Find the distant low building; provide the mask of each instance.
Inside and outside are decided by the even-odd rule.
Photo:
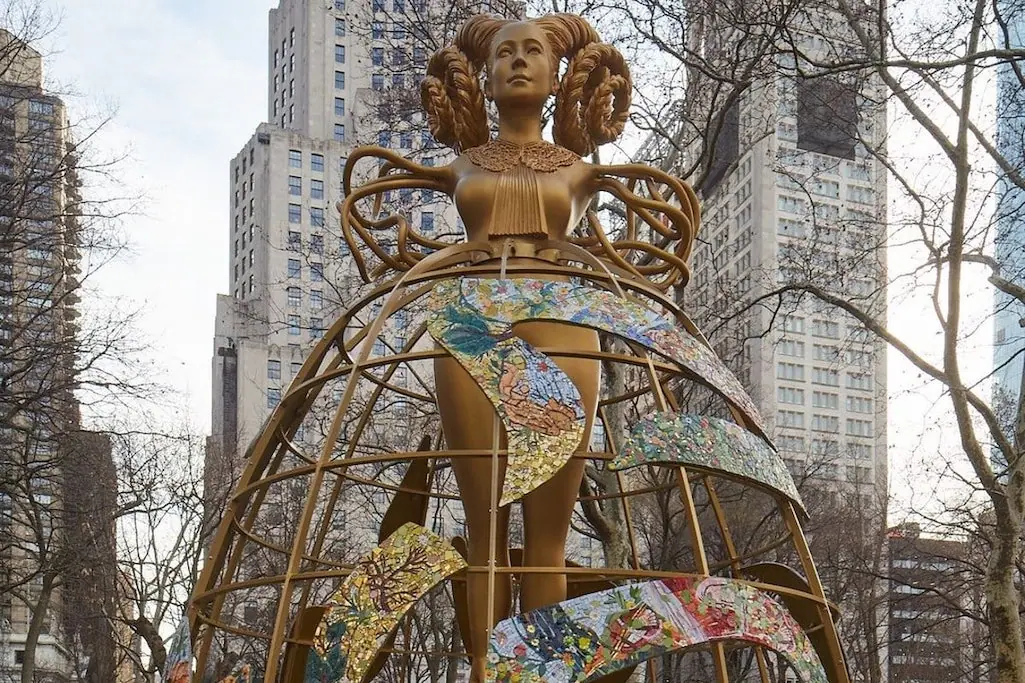
[[[971,581],[967,566],[968,548],[961,540],[925,537],[915,523],[893,528],[888,535],[889,567],[889,681],[896,683],[982,682],[986,680],[981,662],[987,659],[979,653],[989,646],[977,624],[966,615],[977,612],[982,598],[977,582]]]

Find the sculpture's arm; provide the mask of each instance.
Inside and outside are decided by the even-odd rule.
[[[375,146],[357,148],[348,158],[343,174],[343,189],[345,197],[338,205],[342,234],[350,250],[362,278],[368,283],[387,270],[405,271],[426,256],[422,251],[409,248],[413,245],[433,250],[447,247],[448,243],[427,237],[411,227],[403,213],[383,213],[382,208],[383,193],[391,190],[408,189],[436,190],[451,195],[452,173],[449,167],[429,167],[414,163],[389,150]],[[380,164],[378,177],[354,188],[352,184],[353,171],[357,162],[367,158],[377,158]],[[388,230],[390,236],[392,228],[396,228],[397,253],[392,253],[380,243],[373,233]],[[361,241],[382,261],[381,267],[369,273],[360,249]],[[367,217],[359,208],[359,201],[373,196],[372,217]]]
[[[594,192],[607,192],[623,203],[623,228],[620,237],[611,240],[602,227],[595,210],[588,211],[587,218],[591,234],[575,240],[579,245],[608,259],[616,265],[644,279],[663,290],[681,281],[683,285],[690,278],[687,263],[700,221],[700,209],[696,195],[686,183],[660,170],[640,164],[610,166],[598,165],[593,166],[592,188]],[[646,225],[648,234],[641,234]]]

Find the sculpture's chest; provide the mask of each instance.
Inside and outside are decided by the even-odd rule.
[[[560,238],[566,234],[573,211],[573,180],[567,170],[543,173],[521,166],[499,173],[474,168],[465,173],[456,184],[454,198],[457,209],[464,222],[469,240],[484,239],[490,236],[535,234],[539,237]]]

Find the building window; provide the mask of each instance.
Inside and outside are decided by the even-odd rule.
[[[372,61],[372,65],[377,66],[384,66],[384,47],[373,47],[371,53]]]
[[[311,338],[321,338],[324,334],[324,326],[322,318],[310,318],[310,332]]]
[[[311,262],[310,265],[310,277],[311,281],[317,282],[323,280],[323,263]]]
[[[835,387],[839,385],[839,374],[837,370],[828,368],[818,367],[813,367],[812,372],[812,383]]]
[[[780,379],[795,381],[804,381],[804,366],[798,364],[781,362],[777,364],[777,378]]]
[[[372,74],[372,89],[376,91],[380,91],[384,89],[384,74]]]
[[[311,154],[311,170],[315,172],[324,172],[324,159],[323,155],[314,153],[315,154]]]
[[[405,6],[405,0],[393,0],[393,6],[395,12],[405,12],[406,7]]]
[[[434,221],[434,213],[425,211],[422,214],[421,226],[422,232],[427,233],[433,232],[435,226]]]
[[[384,26],[382,22],[378,21],[374,21],[372,24],[372,39],[383,39],[385,35]]]
[[[797,411],[781,410],[777,412],[777,427],[784,428],[794,428],[803,429],[805,424],[804,419],[804,413]]]
[[[334,139],[337,141],[345,141],[345,128],[344,124],[335,123],[334,126]]]
[[[345,115],[345,98],[336,97],[334,100],[334,112],[335,116],[341,117]]]
[[[302,179],[298,176],[289,176],[288,187],[289,185],[288,194],[295,196],[300,196],[302,192]]]
[[[301,234],[296,231],[289,231],[287,238],[287,249],[290,251],[299,251],[301,243]]]
[[[321,290],[310,290],[310,306],[312,310],[320,310],[323,306],[323,294]]]
[[[804,390],[791,387],[781,386],[777,388],[777,396],[778,402],[787,404],[802,405],[804,404]]]
[[[288,259],[287,269],[287,273],[289,278],[299,278],[301,275],[301,262],[297,259]]]
[[[301,289],[296,286],[291,286],[286,289],[287,295],[287,303],[290,308],[298,308],[301,304]]]
[[[300,333],[301,323],[299,315],[292,314],[288,316],[288,334],[291,336],[298,336]]]
[[[403,149],[411,149],[413,137],[411,132],[406,131],[401,133],[400,134],[400,147]]]
[[[310,182],[310,195],[312,199],[324,199],[324,183],[322,180],[312,179]]]
[[[345,11],[345,0],[334,0],[334,8],[336,11],[343,12]]]
[[[323,227],[324,223],[324,209],[319,207],[310,207],[310,225],[313,227]]]
[[[297,204],[288,204],[288,220],[290,224],[299,224],[301,221],[301,205]]]
[[[815,414],[812,416],[811,429],[814,431],[820,431],[832,433],[839,433],[839,417],[832,415]]]
[[[840,328],[839,323],[835,321],[815,319],[812,323],[812,334],[816,336],[836,339],[840,339]]]
[[[345,20],[340,18],[335,18],[335,35],[338,37],[345,37],[346,33],[346,24]]]
[[[373,0],[372,4],[372,8],[374,12],[385,12],[385,0]]]
[[[404,74],[400,73],[392,74],[392,86],[397,88],[401,88],[405,87],[405,79]]]
[[[345,89],[345,72],[341,71],[335,71],[334,83],[336,89]]]
[[[280,402],[281,397],[281,393],[280,388],[268,388],[267,393],[267,407],[272,409],[276,407]]]
[[[391,132],[386,130],[378,131],[378,145],[386,148],[391,146]]]
[[[345,45],[335,45],[335,63],[345,64]]]
[[[322,234],[314,234],[310,236],[310,249],[312,253],[319,254],[323,254],[324,239]]]
[[[805,331],[805,321],[803,317],[791,316],[784,316],[783,326],[785,332],[803,334]]]
[[[277,380],[281,378],[281,360],[269,359],[267,365],[267,378],[273,380]]]
[[[404,50],[400,48],[394,48],[392,52],[392,65],[404,65],[406,62],[406,55]]]
[[[415,65],[421,66],[426,64],[426,50],[422,47],[413,47],[413,60]]]
[[[812,407],[832,409],[838,409],[839,405],[839,396],[835,393],[818,391],[814,391],[812,395]]]
[[[300,150],[296,150],[292,149],[294,150],[289,150],[289,166],[293,168],[302,168],[302,153]]]

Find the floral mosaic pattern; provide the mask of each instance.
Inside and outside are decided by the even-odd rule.
[[[168,647],[163,675],[163,680],[167,683],[190,683],[192,674],[192,662],[191,635],[188,617],[184,616],[179,626],[175,632]]]
[[[734,580],[713,577],[667,579],[620,587],[562,602],[502,621],[495,627],[488,650],[487,681],[530,683],[582,683],[637,664],[670,651],[716,642],[739,641],[771,649],[783,655],[805,683],[827,683],[827,675],[807,636],[787,610],[765,592]]]
[[[551,361],[511,333],[512,324],[526,320],[562,321],[614,333],[661,354],[717,390],[764,435],[764,421],[736,378],[706,346],[649,309],[611,293],[567,283],[530,279],[493,279],[466,278],[441,282],[431,291],[429,331],[469,372],[492,401],[509,434],[510,460],[501,503],[510,502],[547,480],[568,460],[582,435],[583,415],[578,392],[566,376]]]
[[[518,499],[549,479],[565,465],[582,440],[585,426],[584,410],[579,391],[570,379],[552,360],[509,332],[507,324],[489,320],[470,303],[443,285],[460,286],[454,281],[437,286],[432,293],[428,328],[433,337],[453,355],[481,388],[495,408],[506,430],[509,455],[500,504],[505,505]]]
[[[407,610],[429,590],[450,575],[466,567],[465,561],[451,546],[438,536],[416,524],[406,523],[358,563],[333,596],[316,635],[314,645],[309,654],[305,676],[306,681],[356,683],[362,680],[380,648]]]
[[[803,511],[804,507],[792,477],[781,457],[762,440],[735,423],[718,418],[696,415],[659,412],[641,419],[634,426],[620,453],[610,465],[611,470],[622,470],[644,464],[669,464],[698,467],[754,481],[790,499]]]

